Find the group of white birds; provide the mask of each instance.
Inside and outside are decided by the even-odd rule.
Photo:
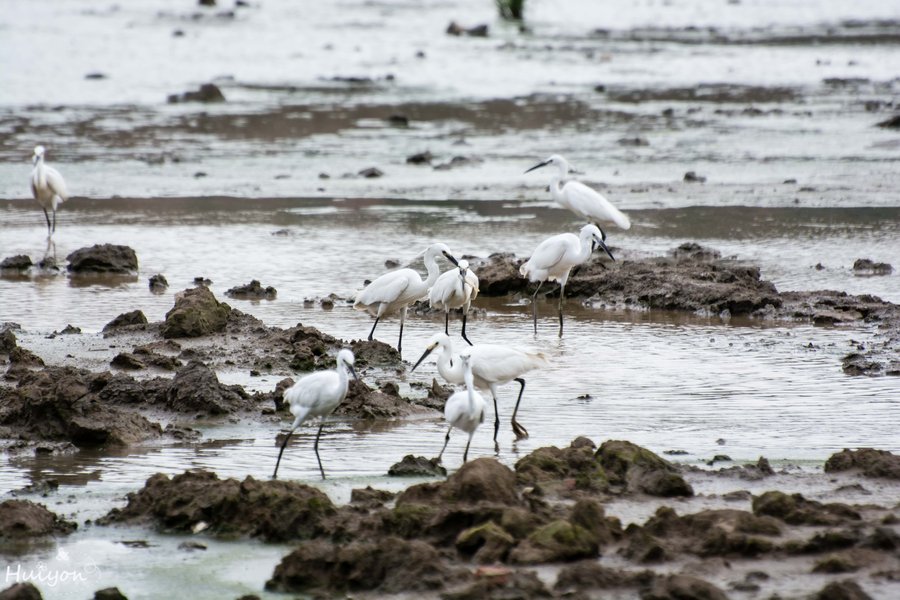
[[[511,420],[512,428],[517,440],[528,437],[528,432],[516,419],[525,386],[524,373],[550,364],[544,352],[497,344],[473,344],[466,335],[467,314],[478,293],[479,281],[466,260],[457,260],[445,243],[434,243],[424,251],[425,279],[414,269],[402,268],[381,275],[356,294],[354,307],[376,317],[367,340],[372,341],[377,325],[383,317],[399,313],[400,329],[397,350],[402,353],[403,330],[409,306],[427,297],[432,308],[444,311],[445,331],[432,336],[424,352],[410,371],[415,370],[433,351],[438,350],[437,370],[448,383],[465,386],[464,390],[453,393],[445,402],[444,417],[449,425],[443,447],[435,461],[440,462],[454,428],[467,432],[468,439],[462,459],[465,464],[474,433],[484,420],[486,401],[477,389],[490,391],[494,407],[494,441],[496,449],[500,421],[497,399],[497,387],[515,381],[521,385]],[[557,203],[589,221],[578,234],[564,233],[543,240],[520,269],[521,275],[538,284],[532,298],[533,329],[537,334],[537,295],[546,280],[560,283],[558,336],[563,336],[563,307],[566,283],[573,268],[586,262],[598,247],[615,260],[605,242],[606,235],[596,222],[610,221],[624,229],[630,228],[630,220],[595,190],[575,180],[568,180],[570,165],[562,156],[553,155],[525,172],[549,165],[556,166],[550,185],[551,195]],[[302,378],[283,394],[294,417],[293,424],[280,449],[273,478],[277,477],[278,466],[290,436],[305,420],[330,415],[347,394],[355,357],[350,350],[339,351],[336,370],[317,372]],[[462,336],[469,347],[455,354],[449,334],[449,312],[456,309],[462,309]],[[314,448],[321,475],[326,476],[317,450],[322,428],[320,424],[315,441]],[[454,267],[442,274],[436,260],[443,255]]]
[[[485,400],[477,389],[491,392],[495,413],[494,434],[495,448],[499,427],[497,387],[515,381],[521,385],[511,420],[512,428],[517,440],[528,437],[528,432],[516,419],[525,386],[524,374],[549,364],[544,352],[496,344],[472,344],[466,334],[467,315],[479,289],[478,278],[466,260],[457,260],[445,243],[433,243],[423,254],[428,277],[423,280],[416,270],[409,268],[398,269],[379,276],[356,295],[354,307],[376,317],[367,339],[371,341],[381,318],[399,313],[400,329],[397,350],[402,353],[403,328],[409,306],[427,297],[432,308],[445,312],[445,331],[432,336],[424,352],[413,367],[412,372],[437,348],[437,370],[448,383],[465,386],[465,390],[453,393],[446,401],[444,415],[449,426],[438,462],[446,448],[453,427],[466,432],[469,438],[462,458],[465,463],[474,432],[484,420]],[[630,229],[630,220],[599,193],[578,181],[569,179],[570,165],[562,156],[553,155],[529,169],[526,173],[545,166],[555,166],[550,185],[551,195],[558,204],[590,222],[578,234],[566,233],[553,236],[541,242],[520,269],[520,274],[538,285],[532,297],[533,330],[537,333],[537,296],[545,280],[560,284],[558,336],[563,336],[563,307],[566,283],[573,268],[586,262],[598,247],[615,260],[605,242],[607,236],[596,223],[611,222],[623,229]],[[343,348],[337,356],[335,369],[312,373],[302,378],[284,392],[284,399],[295,419],[281,446],[272,478],[276,478],[282,455],[294,431],[306,420],[330,415],[347,395],[350,375],[357,376],[353,368],[354,354]],[[34,148],[31,187],[33,195],[45,214],[49,240],[55,231],[57,208],[69,198],[65,181],[59,172],[44,162],[45,148],[40,145]],[[449,334],[449,313],[456,309],[462,309],[462,336],[469,347],[455,354]],[[316,434],[314,450],[323,480],[326,476],[317,450],[324,422]],[[453,268],[441,274],[437,262],[441,255],[453,264]]]

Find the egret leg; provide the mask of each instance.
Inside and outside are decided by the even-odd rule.
[[[405,319],[407,311],[407,309],[405,306],[400,312],[400,327],[398,343],[397,349],[399,354],[402,356],[402,338]]]
[[[276,464],[275,470],[272,477],[273,479],[277,479],[277,473],[283,453],[286,447],[291,436],[296,428],[294,426],[289,432],[285,438],[281,446]]]
[[[497,438],[500,424],[498,406],[496,394],[496,387],[497,386],[493,385],[490,387],[495,411],[494,438],[495,446],[497,446]]]
[[[543,284],[543,281],[541,281],[533,295],[532,300],[532,306],[534,329],[534,333],[537,334],[536,320],[537,322],[537,312],[536,297]]]
[[[56,219],[56,211],[54,207],[53,212],[52,231],[52,233],[55,233]]]
[[[463,461],[464,465],[467,461],[467,456],[470,445],[472,438],[472,434],[470,434],[467,443],[464,453]]]
[[[561,338],[563,335],[563,308],[565,288],[565,283],[562,283],[560,290],[560,298],[558,307],[559,313],[559,331],[558,336]]]
[[[46,209],[42,207],[42,209],[44,213],[47,224],[48,230],[48,235],[50,235],[52,231],[51,227],[51,223],[49,215]]]
[[[445,334],[449,336],[448,323],[449,325],[449,309],[445,309]]]
[[[380,316],[376,317],[376,318],[372,328],[368,336],[368,341],[372,341],[375,329],[380,319]]]
[[[513,431],[514,431],[517,440],[527,438],[529,435],[527,430],[517,422],[516,417],[519,406],[525,387],[525,380],[522,378],[516,378],[515,381],[520,383],[520,390],[514,410],[511,422]]]
[[[450,433],[452,430],[452,424],[448,429],[445,437],[445,441],[441,451],[436,459],[436,462],[439,463],[441,462],[442,455],[446,448],[449,442],[450,437]]]
[[[462,336],[465,341],[471,346],[474,345],[468,338],[466,335],[467,311],[463,313],[462,326]]]
[[[317,433],[315,440],[314,447],[315,454],[317,459],[320,470],[321,475],[323,480],[325,479],[325,475],[324,471],[319,455],[318,450],[318,446],[319,440],[322,430],[324,426],[324,421],[320,426]]]

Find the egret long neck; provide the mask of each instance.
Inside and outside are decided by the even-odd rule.
[[[591,235],[588,234],[581,237],[580,242],[580,251],[578,257],[580,263],[586,262],[592,253],[593,240]]]
[[[445,380],[452,383],[460,382],[464,377],[461,361],[458,356],[454,359],[451,347],[446,346],[442,346],[440,354],[437,361],[438,371]]]
[[[550,187],[551,194],[554,200],[560,203],[564,203],[564,198],[562,194],[562,189],[568,174],[568,164],[559,163],[554,165],[556,167],[556,171],[552,173]]]
[[[469,413],[473,414],[475,410],[474,393],[474,377],[472,372],[471,365],[466,365],[464,372],[464,378],[467,390]]]
[[[427,270],[428,276],[424,284],[426,289],[432,287],[437,280],[440,274],[440,270],[437,264],[435,255],[428,253],[430,254],[426,254],[424,262]]]
[[[343,361],[339,361],[337,368],[338,380],[338,386],[340,390],[347,390],[349,386],[349,378],[348,369],[346,365]]]

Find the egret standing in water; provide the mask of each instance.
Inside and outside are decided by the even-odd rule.
[[[465,351],[471,358],[475,386],[491,392],[495,410],[494,441],[496,442],[499,426],[499,415],[497,401],[497,387],[513,381],[520,383],[520,389],[511,421],[512,428],[517,439],[528,438],[528,431],[516,421],[516,416],[525,386],[525,381],[522,375],[534,369],[546,366],[550,363],[543,352],[530,349],[519,349],[507,345],[493,344],[478,344],[472,346]],[[460,355],[453,353],[452,343],[449,336],[443,333],[439,333],[432,336],[425,351],[410,371],[415,370],[435,349],[441,348],[437,360],[438,371],[447,382],[454,384],[465,383],[465,373]]]
[[[557,169],[551,178],[550,191],[554,200],[563,207],[595,224],[606,221],[614,223],[622,229],[629,229],[631,225],[629,218],[615,207],[603,196],[593,189],[582,183],[575,180],[566,181],[570,168],[569,163],[560,155],[554,154],[526,171],[526,173],[548,165],[553,165]]]
[[[349,386],[349,374],[359,379],[353,367],[355,355],[348,349],[342,349],[337,356],[337,365],[335,370],[320,371],[305,376],[284,392],[284,401],[290,405],[290,410],[295,418],[291,428],[281,446],[272,479],[277,479],[277,473],[283,453],[292,434],[305,420],[317,417],[323,418],[315,438],[314,449],[322,478],[326,479],[318,451],[319,440],[324,424],[324,419],[336,409],[346,396]]]
[[[468,450],[474,433],[484,420],[484,411],[485,403],[484,399],[474,388],[474,379],[471,357],[467,353],[459,356],[466,387],[466,391],[457,391],[447,399],[444,411],[445,419],[450,425],[445,437],[445,441],[441,451],[436,460],[439,463],[449,441],[451,431],[455,427],[469,434],[463,458],[463,464],[467,461]]]
[[[466,335],[466,329],[467,315],[470,309],[471,303],[477,295],[479,290],[479,281],[477,276],[469,267],[468,261],[463,259],[458,261],[458,268],[452,269],[445,272],[440,276],[430,290],[429,297],[430,306],[435,309],[443,309],[445,313],[445,334],[449,335],[448,327],[450,310],[462,308],[462,337],[469,345],[473,345]]]
[[[31,174],[31,186],[32,194],[43,210],[47,223],[49,238],[55,232],[56,218],[56,213],[59,205],[68,199],[68,191],[62,175],[55,169],[45,164],[44,160],[45,148],[39,145],[34,148],[33,159],[34,167]],[[53,215],[52,224],[47,210],[51,210]]]
[[[520,275],[528,277],[531,282],[539,282],[532,299],[534,330],[537,334],[537,308],[536,299],[544,280],[556,281],[560,283],[559,316],[559,337],[563,336],[563,304],[565,296],[565,287],[572,268],[587,261],[596,247],[602,248],[611,259],[616,260],[605,243],[605,233],[595,225],[590,224],[583,227],[578,236],[571,233],[560,234],[549,238],[540,243],[531,256],[520,268]]]
[[[400,331],[397,350],[402,353],[402,334],[408,306],[427,295],[429,288],[434,285],[441,273],[435,259],[441,254],[455,265],[459,265],[447,245],[442,243],[434,243],[424,252],[424,262],[428,275],[427,280],[422,280],[418,272],[410,268],[405,268],[385,273],[377,278],[356,294],[354,308],[365,311],[377,318],[367,338],[371,342],[376,326],[382,317],[400,311]]]

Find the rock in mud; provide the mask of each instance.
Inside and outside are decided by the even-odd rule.
[[[611,484],[625,486],[628,491],[642,492],[650,495],[663,497],[692,496],[693,490],[680,474],[675,466],[652,452],[630,442],[612,440],[603,443],[596,453],[596,457]]]
[[[384,174],[381,170],[375,167],[370,167],[360,170],[357,174],[360,176],[366,178],[381,178]]]
[[[706,177],[699,175],[693,171],[687,171],[683,177],[683,181],[691,183],[702,183],[706,181]]]
[[[259,281],[254,279],[248,284],[231,288],[225,292],[225,295],[235,299],[252,300],[274,300],[277,295],[277,291],[274,287],[270,286],[263,287]]]
[[[12,437],[33,441],[69,441],[80,447],[90,447],[104,445],[126,445],[161,436],[161,425],[149,421],[143,416],[128,412],[111,404],[105,396],[104,389],[111,380],[109,374],[94,374],[87,371],[70,367],[48,367],[40,371],[28,371],[22,374],[15,388],[0,387],[0,431],[3,437]]]
[[[0,600],[42,600],[42,596],[39,589],[29,582],[27,583],[16,583],[0,592]]]
[[[156,274],[151,276],[148,281],[149,285],[149,289],[153,292],[158,293],[163,291],[168,288],[168,282],[164,275],[160,274]]]
[[[641,534],[651,536],[665,547],[666,555],[695,554],[702,557],[748,558],[760,556],[776,550],[777,546],[770,538],[780,536],[782,531],[778,521],[770,516],[757,516],[745,511],[727,509],[707,510],[679,517],[674,510],[668,507],[661,507],[643,527]],[[635,532],[633,527],[629,534],[634,539]]]
[[[670,255],[674,258],[708,262],[720,259],[722,254],[717,250],[699,244],[695,242],[687,242],[670,251]]]
[[[351,496],[350,503],[355,504],[374,506],[382,505],[393,499],[397,493],[372,488],[370,485],[365,488],[358,488],[351,490]]]
[[[880,262],[875,262],[870,259],[857,259],[854,263],[852,269],[855,275],[889,275],[893,272],[893,268],[891,264]]]
[[[484,523],[468,529],[460,533],[455,542],[456,549],[464,557],[469,558],[478,564],[490,564],[504,561],[516,543],[516,539],[499,525],[492,521]]]
[[[644,571],[634,572],[614,569],[601,565],[597,560],[583,560],[565,567],[559,572],[554,588],[558,592],[569,595],[579,592],[583,593],[594,590],[623,588],[636,586],[647,587],[655,578],[653,571]]]
[[[685,599],[698,600],[728,600],[728,596],[719,588],[708,582],[692,576],[679,574],[657,579],[650,590],[641,594],[641,600],[681,600]]]
[[[419,165],[426,164],[430,164],[434,157],[429,150],[411,155],[406,158],[406,162],[409,164],[414,164]]]
[[[457,502],[474,503],[482,501],[510,505],[519,504],[515,473],[507,467],[492,458],[479,458],[466,463],[443,484],[441,494],[442,498],[449,502]]]
[[[76,524],[65,520],[49,510],[45,506],[26,500],[6,500],[0,504],[0,539],[8,539],[26,538],[50,535],[67,535],[77,528]]]
[[[447,472],[445,468],[438,463],[435,460],[420,456],[406,455],[400,462],[393,464],[389,469],[388,476],[428,476],[441,477],[446,476]]]
[[[832,455],[826,462],[824,468],[825,472],[838,472],[850,470],[858,470],[866,477],[895,479],[900,481],[900,457],[888,451],[866,448],[855,450],[845,449],[838,453]]]
[[[352,542],[342,545],[319,539],[305,542],[284,558],[276,568],[271,579],[265,583],[268,591],[301,593],[306,592],[348,592],[376,590],[382,594],[395,594],[403,592],[422,592],[442,588],[453,573],[433,546],[421,541],[400,539],[396,537],[386,537],[368,541]]]
[[[872,597],[864,591],[858,583],[852,580],[844,580],[829,583],[814,596],[814,600],[872,600]]]
[[[400,365],[402,361],[400,353],[393,347],[383,342],[376,340],[355,340],[350,343],[350,348],[354,354],[357,366],[387,367]]]
[[[31,258],[26,255],[14,255],[16,256],[5,257],[0,264],[0,271],[26,271],[32,267],[33,265]]]
[[[76,250],[67,256],[68,265],[67,270],[73,273],[100,273],[129,274],[138,271],[138,262],[136,254],[132,248],[120,245],[102,244]]]
[[[465,35],[473,37],[487,37],[489,32],[489,27],[485,24],[478,25],[468,28],[463,27],[453,20],[447,27],[446,32],[448,35],[459,36]]]
[[[127,505],[121,509],[114,509],[97,522],[103,525],[118,523],[153,523],[160,531],[189,533],[202,523],[206,532],[225,537],[249,536],[272,542],[309,539],[324,533],[324,519],[334,514],[336,509],[324,493],[302,483],[278,480],[259,481],[249,476],[241,482],[232,478],[220,480],[215,473],[201,470],[191,470],[172,477],[162,474],[151,475],[142,489],[127,496]]]
[[[513,570],[495,567],[484,567],[475,571],[475,582],[459,591],[448,592],[441,595],[442,600],[510,600],[514,599],[529,600],[533,598],[550,598],[555,597],[548,590],[536,573],[532,571]]]
[[[876,124],[878,127],[894,129],[900,129],[900,114],[899,114],[880,122]]]
[[[224,102],[227,100],[219,87],[211,83],[207,83],[200,86],[198,90],[194,91],[188,91],[182,94],[172,94],[167,97],[167,103],[196,102],[211,103]]]
[[[361,380],[351,379],[347,395],[344,400],[335,411],[335,414],[365,419],[392,418],[430,412],[433,410],[416,401],[412,401],[399,395],[399,389],[395,383],[390,381],[383,383],[380,389],[374,390]]]
[[[575,488],[587,490],[604,490],[608,488],[608,480],[605,472],[595,460],[595,445],[591,440],[579,436],[568,448],[547,447],[539,448],[522,458],[516,463],[515,468],[518,482],[525,485],[544,484],[569,480],[573,482]]]
[[[819,502],[805,499],[800,493],[789,494],[778,491],[768,491],[753,499],[752,506],[754,514],[773,516],[791,525],[820,525],[831,526],[860,521],[861,517],[859,513],[848,505],[840,503],[823,504]]]
[[[195,287],[184,291],[176,295],[174,307],[166,313],[165,321],[160,329],[164,338],[190,337],[198,337],[223,331],[226,326],[232,309],[227,304],[218,302],[213,294],[207,287]]]
[[[528,285],[528,280],[522,277],[518,270],[523,260],[517,259],[512,253],[496,253],[491,255],[486,259],[475,259],[471,261],[472,267],[478,274],[479,282],[479,294],[486,296],[501,296],[513,293],[524,291]]]
[[[0,328],[0,354],[10,354],[13,349],[17,348],[17,339],[11,328]]]
[[[115,329],[125,327],[133,329],[144,329],[148,324],[148,320],[141,310],[135,310],[129,312],[120,314],[104,326],[103,331],[106,332]]]
[[[227,386],[220,383],[214,371],[201,362],[192,360],[175,374],[167,391],[167,407],[178,412],[197,413],[213,415],[227,414],[240,410],[253,408],[255,403],[240,386]]]
[[[121,369],[128,370],[138,370],[145,369],[147,365],[143,363],[140,359],[133,354],[129,353],[119,353],[110,361],[110,366]]]
[[[599,552],[599,545],[596,537],[582,527],[567,520],[559,519],[545,525],[533,532],[510,553],[510,562],[524,564],[535,564],[549,562],[565,562],[597,557]]]
[[[94,600],[128,600],[126,596],[116,587],[110,587],[95,591]]]

